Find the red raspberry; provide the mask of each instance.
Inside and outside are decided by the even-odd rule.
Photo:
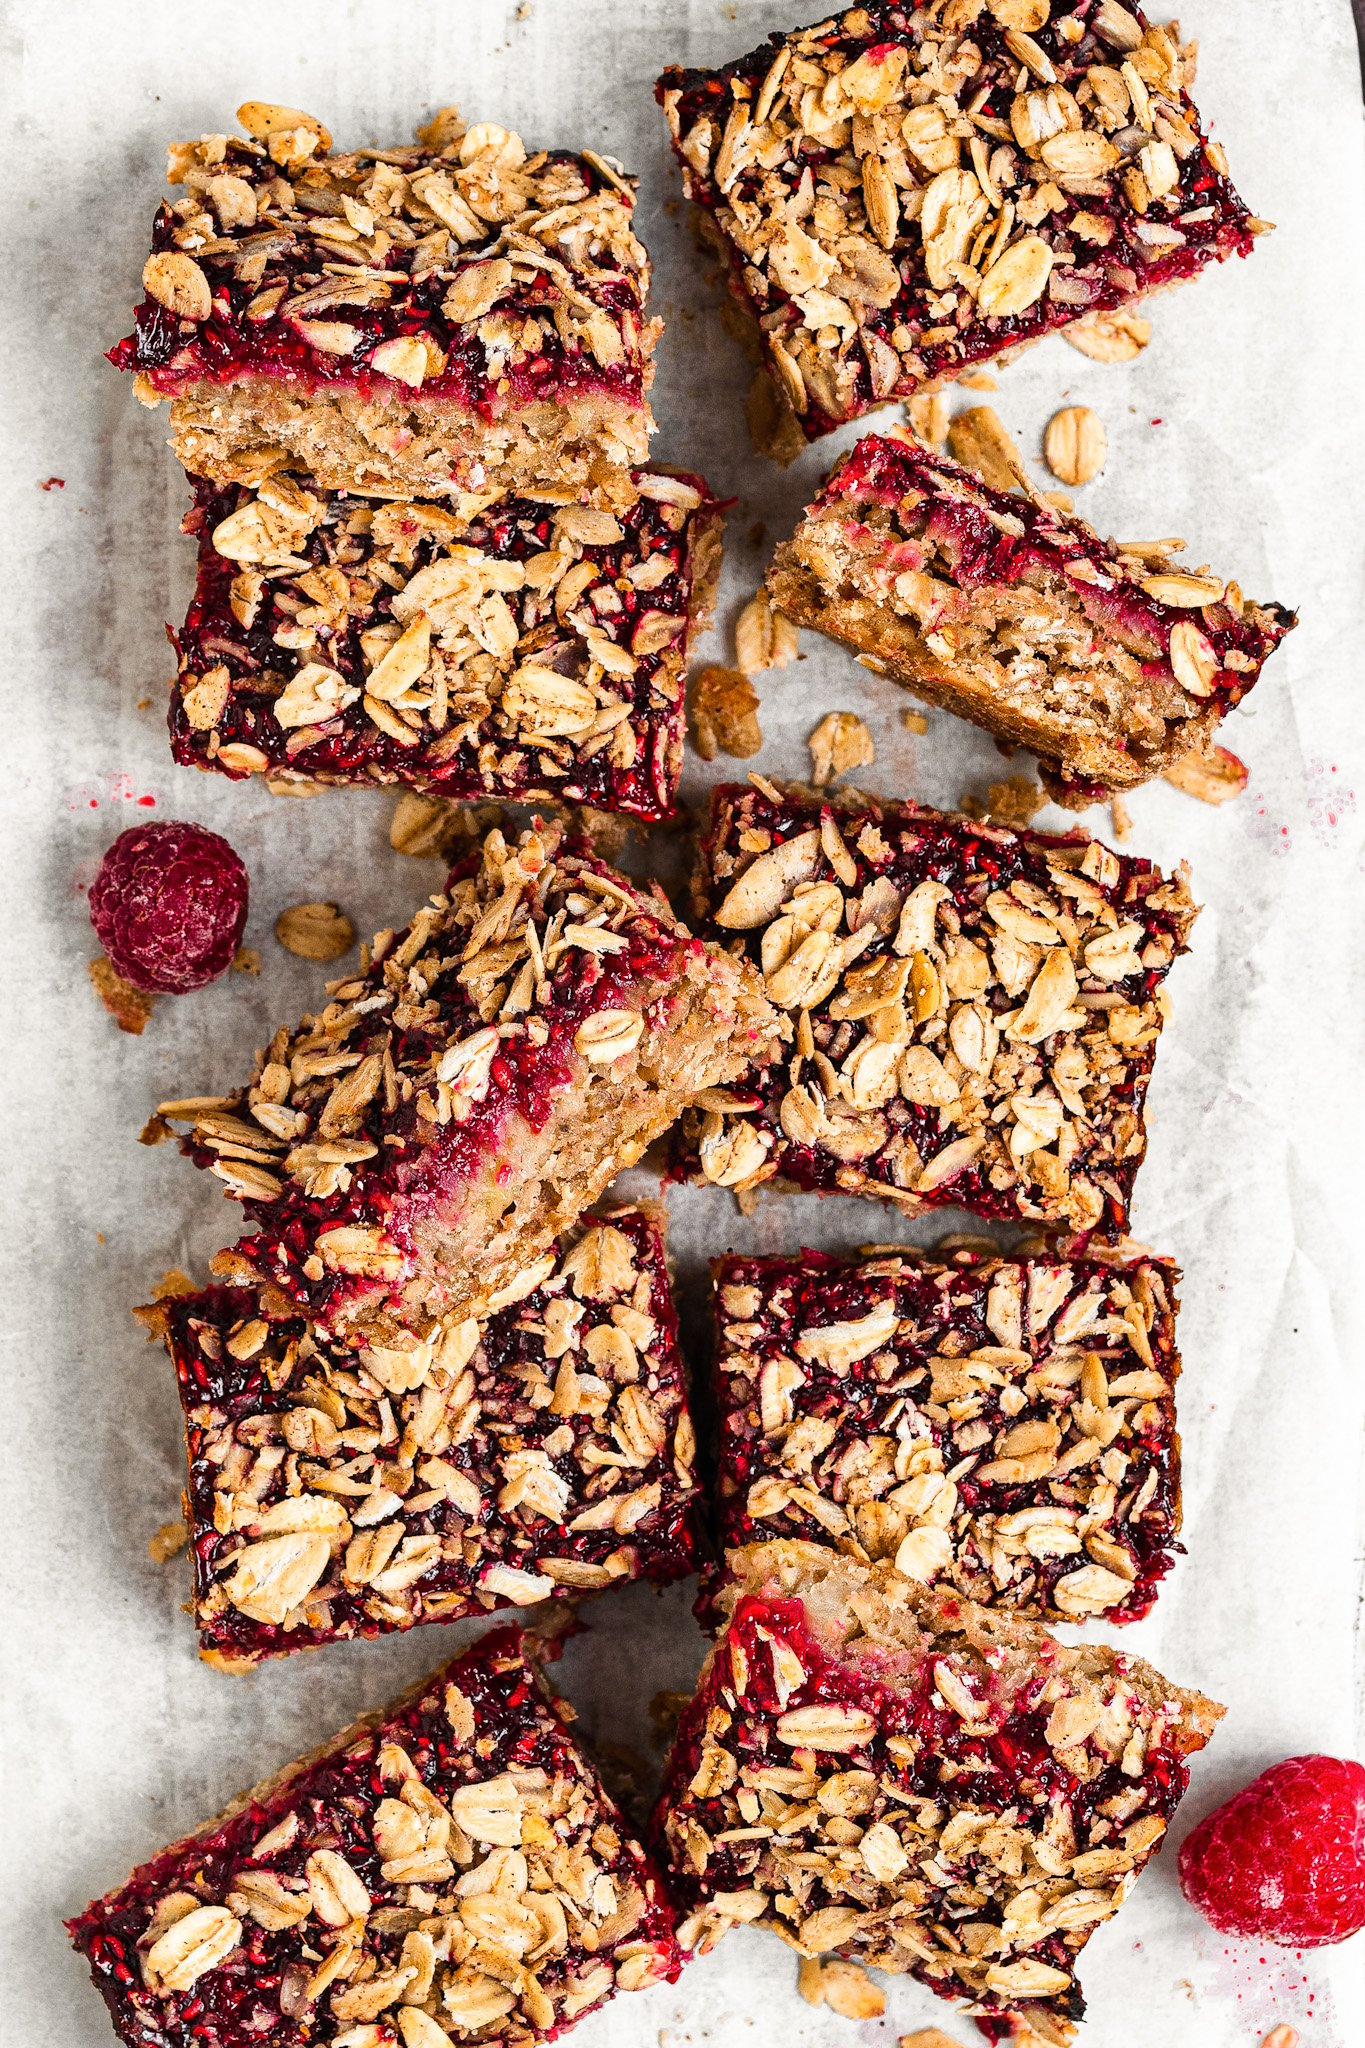
[[[123,832],[107,850],[89,894],[90,919],[116,972],[140,990],[153,993],[184,993],[208,984],[227,971],[242,936],[248,909],[248,876],[242,861],[225,839],[199,826],[181,821],[142,825]]]
[[[1222,1932],[1257,1937],[1297,1949],[1341,1942],[1365,1926],[1365,1765],[1322,1755],[1291,1757],[1272,1767],[1200,1823],[1183,1842],[1177,1867],[1184,1896]]]

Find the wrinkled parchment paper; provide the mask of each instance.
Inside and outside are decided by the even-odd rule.
[[[108,2022],[57,1922],[228,1797],[451,1654],[460,1629],[339,1647],[233,1678],[202,1667],[186,1615],[187,1562],[152,1563],[147,1538],[177,1515],[183,1451],[172,1374],[128,1317],[167,1266],[197,1271],[237,1227],[213,1180],[135,1137],[155,1099],[231,1084],[276,1023],[306,1007],[322,976],[271,937],[281,907],[335,897],[364,933],[404,917],[441,871],[389,851],[391,796],[345,793],[294,802],[173,767],[164,739],[165,621],[183,615],[194,550],[176,531],[186,495],[164,428],[100,357],[127,326],[169,138],[224,128],[246,96],[308,107],[347,145],[400,140],[446,100],[540,142],[609,150],[636,170],[665,334],[656,389],[657,450],[735,495],[719,626],[701,654],[724,659],[735,612],[835,449],[819,448],[785,474],[750,454],[742,418],[749,367],[715,321],[716,291],[693,248],[651,83],[667,59],[720,62],[814,10],[814,0],[239,0],[220,8],[9,0],[3,78],[7,460],[2,473],[7,658],[2,909],[10,974],[4,1308],[4,1856],[9,1974],[0,2031],[20,2048],[100,2048]],[[992,402],[1035,466],[1046,421],[1061,402],[1090,403],[1108,425],[1110,463],[1078,504],[1103,529],[1131,539],[1175,533],[1250,592],[1299,605],[1303,621],[1224,737],[1250,764],[1247,792],[1219,812],[1161,785],[1132,798],[1133,848],[1166,863],[1188,858],[1205,912],[1169,985],[1176,1010],[1156,1067],[1150,1157],[1137,1188],[1137,1232],[1182,1262],[1186,1546],[1154,1615],[1123,1641],[1230,1704],[1174,1835],[1268,1762],[1295,1750],[1352,1752],[1361,1440],[1362,884],[1361,485],[1362,206],[1359,74],[1348,0],[1189,0],[1183,27],[1203,45],[1198,93],[1249,203],[1280,227],[1254,254],[1153,305],[1153,343],[1137,363],[1101,367],[1054,338],[1002,374]],[[1300,1956],[1220,1940],[1181,1900],[1171,1845],[1085,1955],[1088,2048],[1251,2048],[1280,2020],[1314,2048],[1365,2039],[1363,1946]],[[128,823],[191,816],[228,834],[249,865],[260,972],[160,1006],[142,1038],[120,1035],[91,992],[85,891],[105,844]],[[804,773],[806,735],[827,709],[860,711],[877,740],[866,786],[948,805],[1010,771],[986,736],[935,711],[919,737],[899,721],[908,699],[809,635],[798,667],[762,678],[763,770]],[[736,1935],[672,1986],[624,1999],[582,2026],[583,2048],[848,2041],[855,2024],[800,2002],[791,1953],[753,1933]],[[560,1668],[586,1732],[658,1766],[646,1705],[655,1691],[688,1685],[703,1652],[685,1591],[631,1590],[599,1600]],[[861,1203],[767,1196],[749,1220],[719,1191],[670,1196],[689,1327],[698,1326],[707,1253],[938,1235]],[[972,2027],[910,1981],[889,1981],[886,2017],[857,2025],[869,2045],[935,2022],[966,2044]],[[734,765],[689,760],[688,793]]]

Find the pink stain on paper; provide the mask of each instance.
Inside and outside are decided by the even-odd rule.
[[[1305,2048],[1346,2048],[1333,2009],[1330,1988],[1312,1973],[1312,1963],[1304,1952],[1252,1941],[1228,1942],[1212,1960],[1212,1979],[1209,1988],[1216,2000],[1245,2014],[1248,2041],[1259,2042],[1278,2025],[1312,2029],[1305,2037]]]
[[[139,790],[132,775],[123,771],[108,775],[102,784],[90,783],[80,785],[68,791],[65,799],[68,810],[86,809],[97,810],[103,805],[118,806],[130,803],[142,808],[156,808],[157,800],[154,794]]]
[[[1309,822],[1315,836],[1322,844],[1332,844],[1337,827],[1356,812],[1356,796],[1354,790],[1344,782],[1339,765],[1333,761],[1316,760],[1308,764],[1306,773]]]

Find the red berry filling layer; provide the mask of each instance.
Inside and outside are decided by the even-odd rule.
[[[125,1884],[66,1924],[128,2048],[296,2048],[322,2037],[382,2048],[413,2048],[476,2032],[486,2040],[543,2041],[616,1992],[674,1979],[681,1963],[662,1881],[566,1728],[573,1710],[551,1693],[516,1628],[496,1629],[406,1700],[346,1732],[327,1753],[258,1788],[217,1821],[138,1868]]]
[[[1032,1258],[1017,1263],[963,1251],[943,1261],[908,1253],[851,1263],[809,1250],[794,1258],[730,1256],[714,1262],[720,1537],[724,1550],[790,1537],[834,1545],[852,1555],[888,1559],[916,1582],[938,1581],[981,1603],[1052,1619],[1136,1620],[1152,1607],[1179,1529],[1179,1448],[1174,1421],[1176,1271],[1147,1258],[1117,1265]]]
[[[176,1368],[187,1425],[190,1519],[201,1649],[213,1661],[237,1664],[307,1646],[604,1588],[639,1576],[667,1583],[695,1569],[693,1438],[661,1229],[639,1210],[593,1220],[535,1288],[482,1325],[462,1321],[404,1345],[344,1351],[257,1289],[218,1288],[174,1298],[143,1314],[163,1332]]]
[[[550,797],[654,819],[671,816],[682,755],[684,659],[691,620],[708,610],[719,565],[720,510],[699,478],[635,472],[636,502],[618,512],[514,497],[456,507],[368,501],[274,477],[254,489],[199,480],[184,529],[199,538],[198,586],[177,645],[180,673],[169,704],[172,747],[177,760],[226,772],[417,785],[453,799]]]
[[[760,965],[767,995],[792,1018],[792,1056],[683,1118],[680,1163],[693,1176],[743,1190],[773,1178],[811,1191],[877,1194],[914,1211],[948,1203],[986,1216],[1027,1218],[1086,1232],[1101,1226],[1122,1232],[1146,1137],[1141,1114],[1163,1016],[1160,988],[1195,916],[1183,870],[1170,880],[1143,859],[1122,858],[1083,834],[1018,833],[914,806],[852,797],[837,808],[773,788],[719,787],[695,885],[698,927]]]
[[[943,380],[1087,315],[1112,310],[1251,246],[1259,229],[1228,180],[1221,146],[1208,142],[1186,87],[1193,63],[1168,31],[1115,0],[1080,0],[1063,15],[1042,5],[969,4],[925,10],[882,0],[785,35],[716,72],[674,67],[657,82],[689,193],[713,218],[730,266],[731,289],[757,318],[778,388],[809,438],[928,381]]]

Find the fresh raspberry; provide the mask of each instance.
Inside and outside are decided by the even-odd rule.
[[[117,972],[137,988],[150,993],[185,993],[215,980],[228,969],[241,938],[248,910],[248,875],[239,857],[223,838],[199,826],[177,821],[136,826],[122,833],[107,850],[89,894],[90,917],[101,943]]]
[[[1365,1926],[1365,1765],[1320,1754],[1289,1758],[1272,1767],[1200,1823],[1185,1840],[1179,1853],[1179,1878],[1184,1895],[1222,1932],[1261,1938],[1298,1949],[1341,1942]]]

